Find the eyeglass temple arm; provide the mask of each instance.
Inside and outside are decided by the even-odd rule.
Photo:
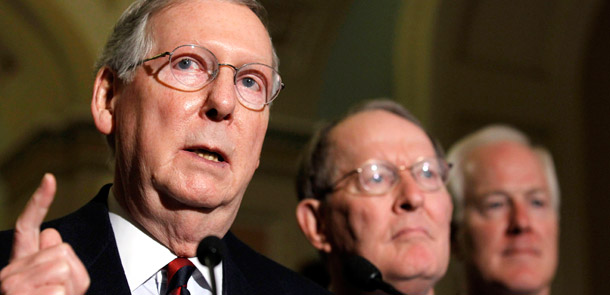
[[[148,61],[160,58],[171,54],[171,52],[163,52],[165,53],[161,53],[150,58],[145,59],[141,60],[137,63],[132,65],[127,69],[130,70],[138,66],[139,66]]]
[[[339,184],[343,181],[349,177],[354,174],[357,174],[362,172],[362,168],[357,168],[347,173],[334,182],[331,187],[332,191],[334,191]]]
[[[139,64],[141,64],[148,61],[160,58],[171,54],[171,52],[163,52],[165,53],[161,53],[152,57],[145,59],[139,62]]]

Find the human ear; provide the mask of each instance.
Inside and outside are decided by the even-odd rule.
[[[329,254],[332,248],[328,240],[325,230],[324,221],[322,220],[321,207],[321,201],[314,199],[304,199],[299,202],[296,209],[296,216],[299,226],[306,237],[315,248]]]
[[[98,130],[103,134],[108,135],[112,133],[114,129],[114,123],[113,119],[115,103],[119,95],[118,86],[119,80],[115,72],[105,65],[98,72],[95,79],[91,104],[91,109],[94,122]]]

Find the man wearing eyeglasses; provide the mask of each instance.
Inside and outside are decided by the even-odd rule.
[[[533,146],[525,134],[511,127],[502,125],[490,125],[463,138],[452,147],[449,153],[449,159],[456,165],[449,185],[456,207],[454,218],[457,242],[454,248],[465,263],[468,294],[474,295],[495,294],[519,294],[548,295],[557,265],[558,235],[559,189],[551,156],[545,149]]]
[[[1,294],[212,294],[209,271],[195,257],[198,244],[204,237],[212,235],[222,237],[226,248],[224,259],[215,269],[219,294],[238,295],[267,294],[326,294],[326,291],[251,250],[228,231],[235,218],[244,193],[257,166],[269,118],[269,105],[277,96],[283,85],[277,69],[278,61],[263,20],[264,10],[255,0],[139,0],[132,4],[119,20],[99,60],[91,107],[94,122],[98,130],[106,136],[115,158],[115,182],[103,188],[89,204],[69,216],[43,225],[44,231],[40,232],[40,224],[53,198],[56,185],[52,175],[46,175],[16,224],[15,232],[3,232],[0,241],[0,266],[11,263],[0,271]]]
[[[298,222],[306,237],[314,247],[320,251],[328,267],[331,279],[330,288],[337,295],[371,294],[357,288],[358,283],[345,276],[344,258],[354,253],[367,259],[380,270],[383,279],[397,290],[406,294],[434,294],[433,286],[444,274],[447,268],[449,256],[449,238],[452,203],[444,184],[449,168],[440,149],[412,115],[397,103],[387,100],[375,100],[354,108],[346,117],[319,130],[312,140],[302,160],[297,181],[299,201],[296,212]]]

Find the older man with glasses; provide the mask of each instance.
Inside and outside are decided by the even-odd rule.
[[[314,137],[302,160],[297,183],[299,202],[296,212],[298,222],[306,237],[315,248],[319,250],[328,267],[331,279],[330,289],[338,295],[366,294],[378,288],[390,294],[434,294],[434,285],[445,273],[449,259],[449,240],[452,206],[451,199],[445,187],[449,167],[440,149],[412,115],[397,103],[386,100],[373,100],[355,108],[344,118],[321,129]],[[367,259],[353,262],[353,256]],[[372,276],[377,277],[371,282],[367,282]],[[367,266],[366,260],[373,264]]]
[[[78,211],[63,218],[41,225],[46,230],[40,231],[41,223],[52,201],[56,186],[53,176],[47,174],[17,221],[15,230],[0,234],[0,266],[5,266],[0,273],[0,294],[226,294],[230,295],[277,294],[327,294],[325,290],[253,251],[229,232],[246,189],[257,167],[269,118],[269,105],[277,96],[283,85],[277,69],[278,61],[263,19],[264,9],[254,0],[138,0],[130,6],[119,20],[99,60],[91,106],[94,123],[99,131],[106,136],[115,158],[115,183],[103,187],[96,198]],[[204,249],[202,263],[196,258],[199,243],[207,236],[222,237],[222,241]]]

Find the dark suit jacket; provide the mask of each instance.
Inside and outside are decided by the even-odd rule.
[[[87,269],[91,278],[91,286],[86,294],[131,294],[122,266],[108,215],[107,197],[111,185],[105,185],[94,199],[77,211],[64,217],[43,224],[42,228],[53,227],[59,231],[64,241],[70,244]],[[227,249],[223,263],[223,293],[229,295],[274,295],[306,295],[329,294],[326,290],[282,266],[261,255],[250,248],[229,232],[223,239]],[[13,231],[0,232],[0,269],[7,264],[11,249],[13,236]]]

